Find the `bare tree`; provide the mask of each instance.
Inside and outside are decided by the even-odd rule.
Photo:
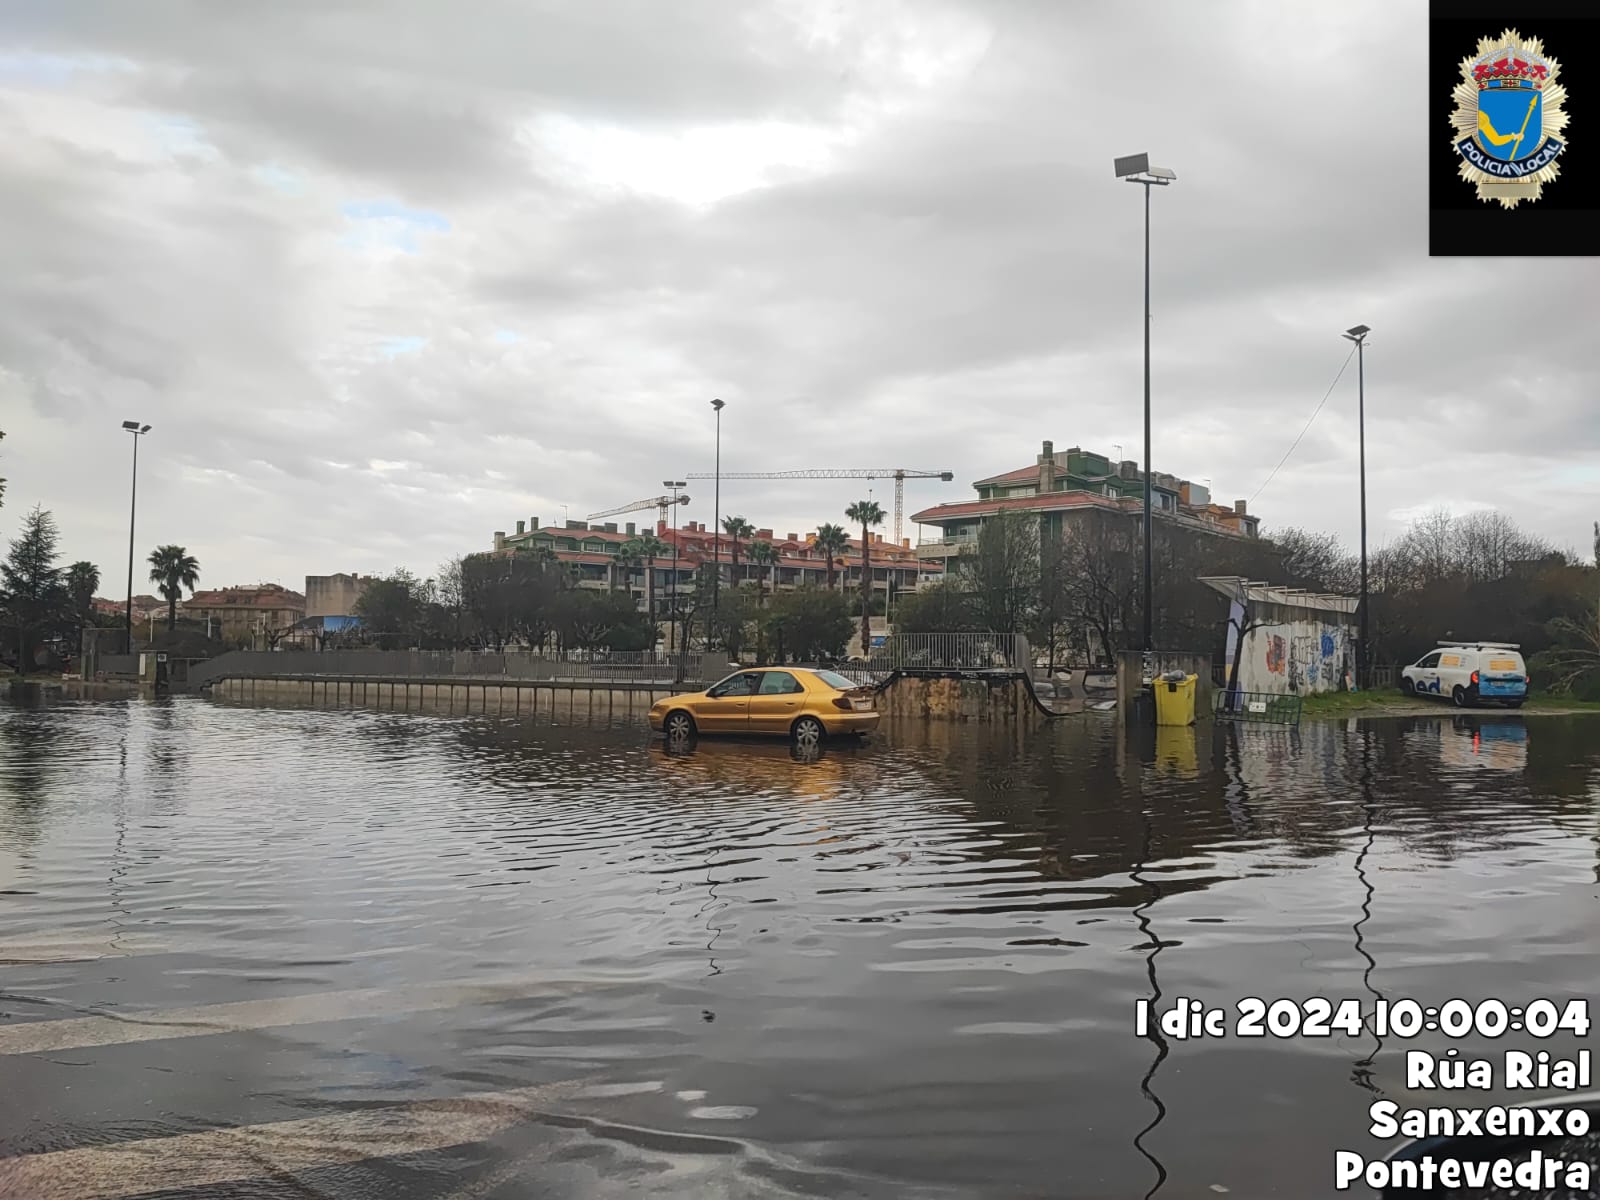
[[[1040,571],[1040,539],[1037,518],[1014,512],[1002,512],[983,522],[975,549],[956,560],[957,569],[973,598],[978,614],[991,630],[998,633],[1019,633],[1028,627],[1038,602]]]
[[[1139,528],[1122,518],[1096,515],[1072,527],[1062,539],[1062,569],[1072,581],[1068,589],[1068,620],[1075,628],[1076,640],[1091,661],[1110,661],[1127,643],[1137,615],[1140,589]]]

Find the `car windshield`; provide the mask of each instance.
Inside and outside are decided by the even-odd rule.
[[[843,691],[852,690],[859,686],[853,681],[846,677],[834,672],[826,670],[819,670],[814,672],[815,677],[825,684],[836,689]]]

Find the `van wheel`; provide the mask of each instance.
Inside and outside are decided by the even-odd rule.
[[[694,720],[686,711],[678,710],[669,714],[664,723],[664,733],[667,738],[676,741],[685,740],[694,735]]]
[[[818,746],[822,740],[824,729],[821,723],[817,718],[810,716],[801,716],[792,727],[792,733],[795,743],[799,746],[806,748]]]
[[[1452,692],[1452,699],[1455,706],[1459,708],[1464,708],[1469,706],[1469,698],[1466,689],[1460,686],[1456,686]]]
[[[1407,678],[1402,679],[1401,688],[1402,692],[1408,695],[1416,695],[1416,686],[1413,680]]]

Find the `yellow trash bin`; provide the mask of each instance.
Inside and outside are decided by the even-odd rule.
[[[1195,723],[1195,703],[1197,676],[1190,673],[1179,680],[1163,678],[1156,679],[1153,684],[1156,707],[1156,722],[1158,726],[1187,726]]]

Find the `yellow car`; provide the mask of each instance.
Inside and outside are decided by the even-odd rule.
[[[803,746],[818,744],[826,735],[865,734],[875,729],[880,719],[873,690],[832,671],[806,668],[768,667],[737,671],[704,691],[672,696],[657,702],[649,712],[650,729],[679,739],[698,734],[769,734],[790,737]]]

